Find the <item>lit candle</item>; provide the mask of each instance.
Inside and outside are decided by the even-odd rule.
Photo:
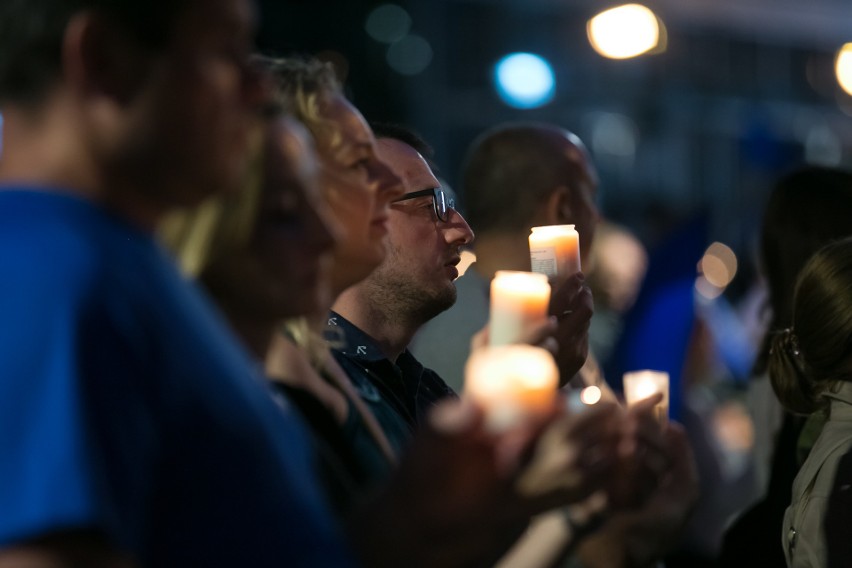
[[[579,241],[579,237],[574,225],[554,225],[550,226],[533,227],[529,236],[529,243],[532,272],[544,274],[551,278],[563,278],[579,272],[581,268]]]
[[[497,271],[491,285],[489,336],[490,346],[504,345],[520,341],[527,329],[547,318],[551,289],[546,276],[541,274],[511,271]]]
[[[464,395],[477,403],[485,411],[485,425],[490,431],[501,432],[511,428],[529,418],[549,411],[557,400],[559,371],[552,356],[546,349],[523,344],[480,348],[474,351],[468,359],[465,370],[465,384]]]
[[[669,376],[666,372],[646,370],[625,373],[623,377],[624,395],[628,406],[659,393],[663,393],[663,400],[655,406],[654,412],[661,423],[665,423],[668,419],[669,397]]]

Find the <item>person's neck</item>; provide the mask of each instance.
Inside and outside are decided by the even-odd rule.
[[[97,201],[103,185],[86,146],[72,134],[74,125],[67,115],[49,104],[43,111],[43,115],[36,115],[34,111],[9,111],[4,116],[3,132],[4,142],[2,159],[0,163],[0,181],[5,184],[46,187],[53,191],[64,192]]]
[[[278,321],[266,321],[252,315],[247,315],[235,309],[231,309],[227,306],[221,306],[231,328],[244,345],[258,362],[265,361],[275,332]]]
[[[476,262],[470,267],[486,280],[490,280],[498,270],[531,271],[531,266],[528,239],[524,234],[492,234],[478,235],[475,245]]]
[[[4,116],[4,139],[3,154],[0,160],[0,183],[69,194],[93,202],[111,210],[134,225],[148,231],[153,230],[165,211],[144,198],[143,193],[132,188],[132,184],[110,175],[109,170],[98,158],[92,146],[78,134],[81,129],[61,106],[47,106],[44,110],[44,116],[36,116],[28,112],[11,112]]]
[[[374,340],[382,352],[390,361],[395,362],[405,350],[420,326],[412,324],[404,317],[391,316],[387,310],[387,304],[373,301],[371,295],[367,294],[361,284],[349,288],[339,295],[331,308],[368,335]]]

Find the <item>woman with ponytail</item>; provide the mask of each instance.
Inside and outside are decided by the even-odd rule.
[[[826,422],[815,444],[793,483],[791,504],[786,511],[782,528],[783,547],[788,567],[797,568],[826,566],[826,548],[824,520],[839,461],[852,446],[852,239],[845,239],[824,247],[806,264],[798,278],[793,301],[792,326],[774,336],[768,362],[772,385],[780,401],[789,412],[804,415],[820,412],[825,414]]]

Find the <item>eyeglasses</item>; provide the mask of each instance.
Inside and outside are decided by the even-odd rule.
[[[427,196],[432,196],[434,209],[437,219],[443,222],[447,222],[450,214],[450,210],[455,210],[455,198],[446,193],[440,188],[433,188],[412,192],[404,195],[398,199],[394,200],[394,203]]]

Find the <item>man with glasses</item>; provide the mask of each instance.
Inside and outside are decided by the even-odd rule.
[[[343,331],[344,343],[339,350],[352,364],[346,366],[360,370],[380,390],[412,427],[422,422],[428,409],[439,400],[455,394],[436,373],[423,367],[407,350],[408,343],[422,325],[455,303],[456,291],[453,281],[457,278],[461,247],[470,243],[474,235],[464,218],[455,210],[453,197],[444,190],[419,150],[428,154],[428,146],[411,133],[398,128],[376,126],[378,154],[403,180],[407,192],[392,204],[389,221],[388,255],[385,260],[368,278],[344,292],[335,303],[329,320],[330,328]]]

